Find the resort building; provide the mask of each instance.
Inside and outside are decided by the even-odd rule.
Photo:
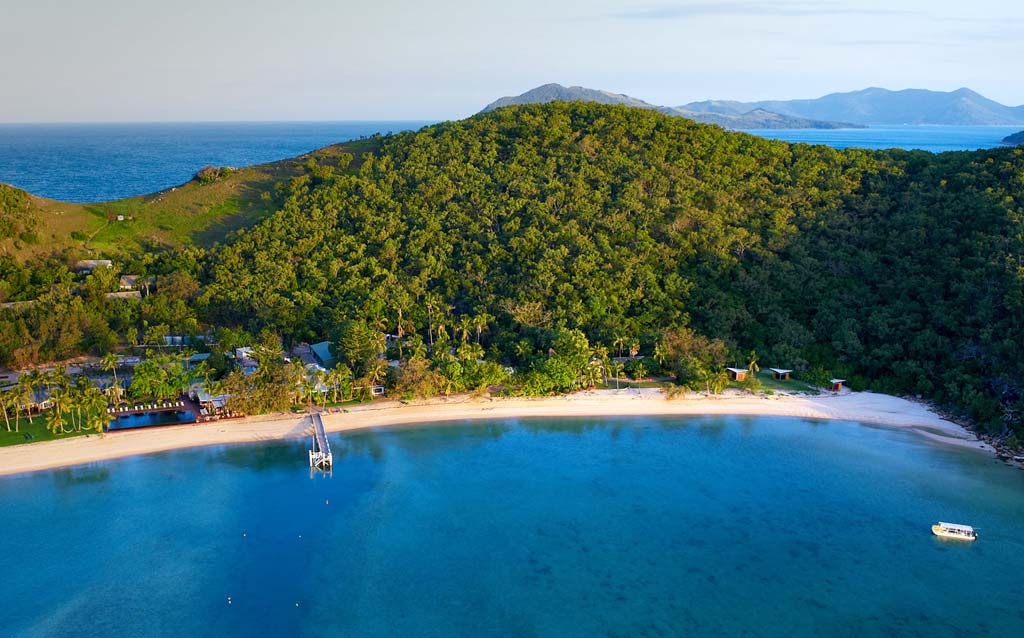
[[[187,361],[187,367],[190,369],[197,366],[201,363],[206,361],[211,356],[210,353],[197,353],[190,356]]]
[[[40,388],[33,391],[24,406],[29,411],[34,411],[41,412],[52,407],[53,403],[48,390]]]
[[[23,310],[29,308],[35,304],[35,300],[30,300],[28,301],[10,302],[6,302],[0,303],[0,309]]]
[[[253,357],[253,349],[250,347],[241,347],[235,349],[234,356],[237,364],[245,376],[251,375],[256,372],[258,368],[258,364]]]
[[[121,290],[148,290],[155,280],[152,277],[146,278],[140,275],[122,275],[119,279],[119,286]]]
[[[210,394],[202,383],[197,383],[190,386],[189,393],[190,398],[198,403],[202,411],[203,416],[219,414],[226,410],[227,403],[230,398],[230,394],[225,393],[214,395]]]
[[[842,390],[846,381],[845,379],[834,378],[830,380],[831,386],[832,391],[837,392]]]
[[[333,354],[333,347],[330,341],[323,341],[311,345],[310,350],[314,358],[319,365],[326,369],[332,369],[338,363]]]
[[[108,299],[141,299],[141,292],[137,290],[121,290],[123,291],[105,293],[104,296]]]
[[[735,381],[745,381],[748,374],[748,369],[738,368],[734,368],[730,367],[726,369],[730,380]]]
[[[101,267],[112,268],[113,264],[111,260],[80,260],[74,264],[74,270],[88,273],[93,271],[95,269]]]
[[[772,373],[773,379],[780,381],[789,381],[791,377],[792,370],[786,369],[768,368]]]

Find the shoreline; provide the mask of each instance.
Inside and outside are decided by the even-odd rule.
[[[323,421],[327,432],[341,432],[378,427],[418,425],[424,427],[453,421],[539,417],[651,416],[777,416],[858,422],[912,431],[936,443],[961,447],[995,454],[995,449],[966,429],[939,416],[921,404],[893,396],[864,392],[813,396],[778,394],[770,396],[756,396],[734,393],[709,397],[691,394],[675,399],[666,399],[659,388],[640,390],[607,390],[587,391],[556,397],[522,398],[475,398],[465,394],[405,404],[397,400],[349,406],[344,413],[323,413]],[[102,435],[93,435],[0,448],[0,476],[74,466],[172,450],[206,446],[263,442],[309,436],[311,428],[304,415],[287,413],[249,417],[238,420],[125,431]]]

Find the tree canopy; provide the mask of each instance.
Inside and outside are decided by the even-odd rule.
[[[570,388],[582,372],[572,343],[607,344],[629,335],[645,353],[664,338],[672,353],[694,351],[697,359],[674,359],[680,375],[710,382],[723,357],[742,366],[755,348],[763,364],[844,376],[856,387],[925,395],[996,432],[1021,427],[1024,287],[1024,150],[1007,148],[965,153],[847,150],[767,140],[645,110],[584,103],[516,106],[385,138],[357,162],[309,163],[304,174],[279,185],[279,211],[210,250],[191,248],[139,255],[131,267],[158,278],[154,294],[140,303],[72,294],[62,266],[50,261],[44,268],[0,262],[3,292],[10,300],[39,299],[30,310],[5,310],[0,325],[0,363],[62,356],[85,350],[101,351],[126,332],[145,338],[144,324],[185,333],[217,328],[279,334],[287,341],[329,339],[358,376],[384,348],[374,334],[415,335],[431,347],[439,339],[478,344],[490,357],[521,369],[551,368],[548,378]],[[432,387],[440,382],[422,369],[408,372],[409,387]],[[460,367],[476,360],[455,356]]]

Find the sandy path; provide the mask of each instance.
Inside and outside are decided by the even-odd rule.
[[[475,399],[461,396],[406,405],[396,401],[370,403],[350,408],[344,413],[324,415],[324,424],[329,431],[343,431],[371,427],[473,419],[519,417],[686,415],[770,415],[855,421],[910,429],[938,442],[993,452],[966,429],[942,418],[921,405],[892,396],[864,392],[814,397],[779,395],[760,397],[745,395],[706,397],[692,394],[680,399],[666,400],[659,389],[584,392],[562,397],[522,399]],[[180,448],[233,443],[247,443],[306,436],[310,425],[301,415],[277,414],[224,422],[137,430],[0,448],[0,475],[54,468]]]

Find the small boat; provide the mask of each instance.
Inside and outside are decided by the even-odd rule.
[[[932,526],[932,531],[934,535],[945,538],[949,538],[961,540],[973,541],[977,539],[977,534],[973,526],[942,522],[939,523]]]

